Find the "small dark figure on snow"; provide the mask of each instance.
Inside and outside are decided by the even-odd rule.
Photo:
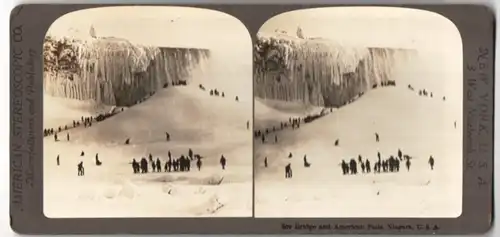
[[[60,141],[58,139],[57,132],[56,134],[55,132],[54,137],[55,142]]]
[[[191,164],[191,160],[189,159],[187,159],[185,160],[186,164],[186,171],[190,171]]]
[[[409,172],[411,164],[411,163],[410,159],[407,159],[406,162],[406,167]]]
[[[249,120],[248,122],[247,120],[246,125],[247,131],[249,128]]]
[[[371,166],[369,165],[371,165],[369,161],[370,160],[366,160],[365,164],[366,168],[366,173],[370,173],[371,171]]]
[[[362,159],[361,155],[358,155],[358,162],[361,163],[362,163]]]
[[[141,160],[140,164],[141,172],[142,173],[148,173],[148,163],[146,159],[146,158],[143,157]]]
[[[292,172],[291,165],[289,162],[285,167],[285,178],[292,178]]]
[[[172,159],[169,155],[169,158],[166,164],[165,172],[166,171],[171,172],[172,168],[172,163],[173,165]]]
[[[351,174],[357,174],[357,161],[356,163],[355,159],[351,159],[350,162],[349,166]]]
[[[454,128],[456,128],[456,121],[454,121]]]
[[[267,157],[265,157],[264,161],[264,165],[267,169],[268,166],[268,162]]]
[[[380,160],[376,162],[374,166],[374,173],[380,173],[381,162]]]
[[[188,154],[188,155],[191,161],[192,160],[194,159],[193,154],[193,153],[192,149],[189,149]]]
[[[278,139],[276,134],[275,137],[275,143],[278,143]]]
[[[67,141],[70,141],[70,136],[68,132],[67,134],[66,138],[67,136]]]
[[[235,98],[235,101],[239,101],[239,99],[237,95]]]
[[[96,153],[95,160],[95,162],[97,166],[101,166],[102,164],[103,163],[99,160],[98,153]]]
[[[293,156],[291,152],[290,152],[288,156],[288,158],[292,158],[292,156]]]
[[[202,164],[201,158],[198,158],[196,164],[197,167],[199,171],[201,170]]]
[[[431,170],[433,170],[434,164],[434,158],[431,156],[430,155],[429,161],[428,161],[431,168]]]
[[[167,131],[165,134],[166,134],[166,140],[167,142],[170,141],[170,135]]]
[[[382,161],[382,168],[383,172],[387,172],[388,170],[388,164],[386,160]]]
[[[398,157],[401,161],[402,159],[402,155],[403,155],[401,150],[399,148],[398,150]]]
[[[365,167],[366,169],[365,164],[365,163],[361,161],[360,161],[362,172],[363,173],[365,173]]]
[[[57,166],[61,165],[60,164],[60,157],[61,156],[57,155],[56,162],[57,162]]]
[[[220,159],[220,163],[222,167],[223,170],[225,170],[226,163],[226,159],[223,154]]]
[[[303,159],[304,165],[304,167],[308,168],[309,167],[312,165],[307,161],[307,158],[305,154]]]
[[[377,133],[375,133],[376,138],[376,142],[379,142],[379,134]]]
[[[389,170],[390,172],[394,172],[396,169],[396,160],[398,160],[391,155],[388,161]]]
[[[183,172],[187,169],[184,168],[186,167],[185,164],[185,159],[184,155],[180,155],[182,156],[178,159],[178,163],[179,169],[182,173]]]
[[[161,166],[162,168],[161,163],[161,162],[159,158],[157,158],[156,162],[157,172],[161,172]]]
[[[174,170],[174,172],[177,172],[179,169],[179,163],[178,159],[174,159],[173,161],[173,165],[172,163]]]
[[[339,140],[338,138],[335,142],[335,146],[338,146],[339,144]]]
[[[125,142],[125,145],[129,145],[130,143],[130,138],[127,138]]]
[[[265,143],[265,135],[263,134],[262,133],[261,138],[262,143]]]
[[[343,174],[344,175],[350,174],[349,173],[349,165],[344,161],[346,160],[342,160],[341,166]]]
[[[135,159],[135,157],[132,162],[132,166],[134,174],[139,173],[140,171],[139,164]]]
[[[398,172],[399,172],[400,166],[400,160],[396,159],[395,160],[395,171]]]
[[[223,91],[221,95],[223,96],[221,97],[225,97],[225,95]]]
[[[84,151],[81,151],[81,152],[80,156],[84,156],[85,155]]]
[[[78,176],[84,176],[84,171],[83,162],[82,160],[79,164],[78,162]]]

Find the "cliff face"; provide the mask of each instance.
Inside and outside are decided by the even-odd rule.
[[[134,104],[139,100],[153,93],[160,88],[188,80],[192,71],[209,58],[209,51],[205,49],[171,48],[147,47],[134,45],[124,39],[110,38],[95,39],[85,42],[63,39],[55,39],[47,37],[44,44],[44,92],[54,96],[83,100],[95,100],[96,102],[110,105],[127,106]]]
[[[402,49],[378,48],[348,48],[323,39],[302,39],[287,37],[267,37],[259,36],[254,53],[254,93],[256,97],[286,101],[298,101],[308,104],[330,107],[340,107],[360,94],[382,83],[391,80],[398,81],[394,76],[397,71],[406,65],[415,53],[414,51]]]

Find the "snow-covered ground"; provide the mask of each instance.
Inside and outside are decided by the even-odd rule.
[[[462,200],[462,128],[461,98],[449,98],[444,102],[441,95],[435,94],[434,98],[418,96],[417,92],[407,89],[405,83],[395,87],[380,88],[368,92],[356,101],[308,124],[303,124],[297,130],[287,129],[276,133],[279,139],[277,144],[272,142],[262,145],[259,140],[255,140],[256,177],[255,190],[255,217],[436,217],[456,217],[461,214]],[[399,173],[363,174],[343,176],[340,165],[343,158],[347,161],[360,155],[375,164],[378,150],[384,159],[391,155],[396,156],[398,149],[413,157],[410,172],[402,165]],[[293,111],[280,109],[275,104],[268,106],[265,101],[255,100],[255,125],[284,122],[288,117],[303,116],[307,109]],[[285,180],[285,165],[290,162],[293,172],[293,178]],[[436,159],[435,169],[431,171],[427,161],[431,155]],[[308,168],[304,168],[303,161],[304,154],[312,165]],[[380,134],[380,143],[375,142],[375,133]],[[264,167],[264,159],[268,156],[268,168]],[[339,147],[334,146],[335,139],[339,139]],[[294,155],[292,159],[287,158],[290,152]],[[453,127],[457,120],[457,129]]]
[[[89,128],[80,127],[69,130],[71,140],[66,142],[66,131],[60,134],[61,141],[55,143],[52,136],[44,138],[44,215],[53,218],[140,217],[252,216],[252,129],[247,130],[247,121],[251,121],[252,111],[251,96],[241,96],[239,103],[226,95],[226,98],[209,96],[209,92],[200,90],[197,83],[193,83],[188,86],[163,89],[144,102],[134,106],[106,120],[94,124]],[[134,174],[130,163],[134,157],[137,161],[151,153],[155,159],[159,157],[164,167],[169,150],[176,159],[182,154],[187,155],[189,148],[204,157],[201,172],[195,168],[195,162],[191,162],[192,168],[190,172]],[[82,116],[94,115],[99,112],[110,108],[88,106],[88,102],[76,102],[67,99],[44,97],[44,127],[68,124]],[[85,177],[77,177],[77,163],[84,161]],[[222,154],[227,158],[227,170],[222,170],[219,161]],[[97,152],[103,165],[95,166],[95,156]],[[171,133],[171,141],[167,142],[165,138],[165,132]],[[230,88],[219,88],[228,90],[227,94],[239,92]],[[60,155],[60,166],[56,165],[56,155]],[[214,182],[223,178],[221,185],[215,185]],[[123,144],[130,137],[130,145]],[[84,157],[79,156],[81,151],[85,152]],[[209,82],[205,87],[210,88]]]

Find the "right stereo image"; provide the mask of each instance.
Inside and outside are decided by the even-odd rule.
[[[453,218],[462,214],[463,159],[463,62],[462,39],[456,26],[446,17],[429,11],[392,7],[332,7],[292,11],[272,17],[260,28],[254,47],[254,141],[255,217],[279,218],[318,217],[343,218]]]

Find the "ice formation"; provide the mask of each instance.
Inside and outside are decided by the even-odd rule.
[[[44,41],[44,92],[53,96],[83,100],[94,100],[99,103],[121,106],[129,106],[160,88],[182,81],[186,81],[192,71],[207,60],[210,55],[208,50],[191,48],[166,48],[134,45],[127,40],[111,37],[90,39],[86,41],[81,41],[66,39],[55,39],[49,36]]]
[[[416,54],[416,51],[408,49],[374,48],[366,48],[346,47],[338,44],[333,41],[319,38],[302,39],[284,35],[259,35],[254,51],[254,92],[257,97],[267,99],[275,99],[285,101],[296,101],[319,106],[338,107],[360,94],[381,83],[393,79],[394,75],[402,66],[407,65],[412,56]]]

